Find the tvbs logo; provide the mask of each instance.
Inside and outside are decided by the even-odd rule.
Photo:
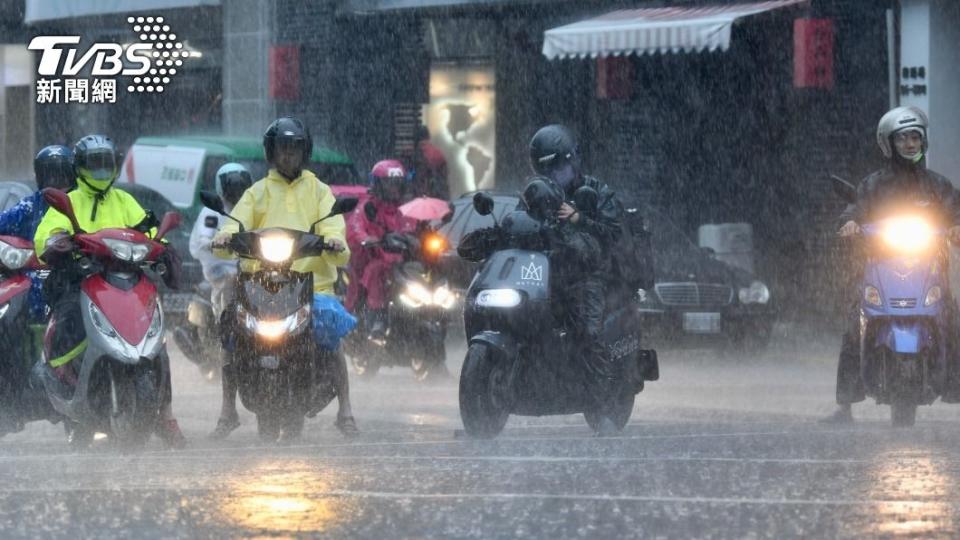
[[[80,43],[80,36],[37,36],[30,42],[28,49],[42,51],[38,72],[42,76],[77,76],[85,66],[91,65],[90,74],[94,77],[111,77],[119,75],[131,76],[142,75],[148,72],[150,68],[149,52],[154,48],[148,43],[138,43],[128,46],[125,52],[121,45],[114,43],[95,43],[78,59],[78,50],[72,47],[64,49],[63,46],[76,45]],[[137,67],[125,68],[123,59]]]
[[[117,43],[95,43],[82,52],[79,47],[81,38],[75,35],[39,36],[32,39],[27,48],[41,53],[38,69],[37,103],[112,103],[116,101],[117,77],[133,77],[126,88],[129,93],[162,92],[186,59],[200,54],[192,54],[164,22],[163,17],[128,17],[127,21],[141,40],[125,46]]]

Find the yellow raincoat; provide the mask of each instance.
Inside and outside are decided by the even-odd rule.
[[[298,178],[289,182],[274,169],[270,169],[266,177],[257,182],[245,192],[235,206],[230,215],[241,222],[246,230],[274,227],[310,232],[310,226],[316,221],[326,216],[332,208],[335,198],[330,188],[319,180],[310,170],[304,170]],[[292,269],[299,272],[312,272],[314,276],[314,292],[331,295],[335,294],[333,287],[337,277],[336,267],[346,265],[351,258],[345,237],[345,223],[343,217],[338,215],[321,222],[312,232],[328,240],[337,238],[344,247],[344,251],[338,253],[327,251],[322,256],[300,259],[294,262]],[[225,220],[218,237],[239,232],[239,225],[231,220]],[[250,261],[243,261],[241,265],[245,271],[250,271]],[[217,250],[219,256],[230,256],[223,250]]]

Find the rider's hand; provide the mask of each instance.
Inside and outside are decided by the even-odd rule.
[[[851,220],[844,224],[838,232],[838,235],[842,237],[847,237],[855,235],[861,233],[861,228],[855,221]]]
[[[228,248],[229,242],[231,235],[228,233],[218,233],[213,239],[211,243],[211,249],[224,249]]]
[[[568,220],[572,223],[576,224],[579,220],[580,216],[579,212],[573,207],[567,203],[563,203],[560,208],[558,212],[558,218],[561,220]]]
[[[344,251],[344,245],[342,241],[335,238],[333,238],[326,241],[327,246],[331,251],[340,252]]]
[[[953,226],[947,231],[947,235],[951,243],[956,245],[960,245],[960,226]]]

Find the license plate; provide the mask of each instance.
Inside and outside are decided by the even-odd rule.
[[[277,369],[279,366],[279,361],[278,357],[274,356],[265,356],[259,358],[259,364],[262,368],[269,369]]]
[[[683,322],[683,328],[685,332],[700,334],[713,334],[720,333],[721,329],[721,313],[684,313]]]

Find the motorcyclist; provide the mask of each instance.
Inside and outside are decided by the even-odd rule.
[[[65,215],[52,208],[44,214],[34,236],[35,250],[39,257],[51,266],[52,272],[45,284],[46,297],[52,307],[49,340],[48,362],[64,381],[76,381],[76,367],[71,362],[83,354],[87,342],[79,302],[80,274],[72,263],[74,246],[70,236],[74,233],[72,225]],[[88,233],[107,228],[133,228],[148,234],[155,233],[156,218],[144,210],[132,196],[121,190],[111,188],[119,173],[118,153],[111,139],[103,135],[92,134],[82,138],[74,145],[73,154],[77,188],[68,194],[79,225]],[[182,448],[186,441],[173,415],[171,403],[172,391],[168,373],[157,434],[169,447]],[[180,261],[171,246],[167,246],[162,262],[170,269],[166,279],[168,286],[176,287],[176,277],[180,270]]]
[[[296,118],[282,117],[271,123],[263,135],[265,158],[272,166],[266,177],[258,181],[242,195],[231,214],[248,230],[270,227],[281,227],[308,232],[312,224],[328,214],[335,201],[332,191],[306,168],[313,147],[311,135],[303,122]],[[322,256],[302,259],[294,262],[292,268],[296,271],[309,271],[313,273],[314,285],[314,312],[329,304],[330,298],[334,296],[334,284],[337,278],[337,267],[346,265],[351,255],[345,241],[346,230],[342,216],[335,216],[320,223],[314,231],[335,247],[337,251],[326,251]],[[358,434],[349,399],[349,384],[345,360],[342,354],[334,354],[333,377],[339,403],[339,408],[335,425],[346,437]],[[214,241],[214,248],[225,247],[230,236],[239,231],[238,223],[228,219]],[[328,348],[330,344],[326,343],[320,348]]]
[[[600,339],[608,289],[618,283],[610,271],[610,251],[620,234],[623,206],[612,190],[604,183],[593,177],[582,174],[579,145],[573,133],[564,126],[553,124],[539,129],[531,140],[529,146],[531,165],[535,173],[550,179],[562,189],[564,199],[557,214],[559,220],[591,235],[599,243],[600,255],[596,262],[596,268],[570,284],[566,291],[565,304],[576,332],[581,335],[577,341],[583,345],[588,388],[601,410],[608,407],[615,398],[617,376],[616,369]],[[574,203],[579,189],[587,187],[597,194],[595,208],[579,210]],[[616,432],[612,422],[605,418],[598,433],[605,434]]]
[[[73,154],[68,147],[60,145],[51,145],[40,150],[34,160],[34,168],[37,191],[0,214],[0,235],[12,236],[32,240],[39,224],[48,206],[42,195],[42,191],[46,186],[67,191],[75,186]],[[32,271],[27,273],[31,280],[31,289],[29,295],[29,321],[34,324],[40,324],[46,321],[48,309],[42,292],[43,282],[36,272]],[[22,425],[17,416],[11,409],[11,400],[14,396],[2,396],[0,400],[0,434],[18,430]],[[11,371],[14,389],[22,386],[21,378],[27,374]]]
[[[927,135],[928,119],[923,111],[915,107],[898,107],[889,111],[880,119],[877,130],[877,142],[887,162],[883,168],[874,172],[862,180],[858,186],[855,202],[847,207],[840,219],[841,227],[838,234],[842,237],[851,237],[861,232],[861,226],[885,217],[905,204],[918,204],[928,208],[948,231],[948,238],[954,242],[960,241],[960,200],[950,181],[941,175],[926,168]],[[859,321],[860,305],[859,285],[856,284],[847,321],[838,363],[836,400],[840,408],[822,421],[829,423],[848,423],[853,421],[851,404],[865,399],[863,382],[861,378]],[[951,402],[960,401],[958,387],[956,330],[946,340],[948,364],[948,383],[941,399]],[[958,326],[954,302],[945,302],[950,311],[949,318],[954,328]]]
[[[407,172],[400,161],[394,160],[382,160],[374,165],[369,175],[370,197],[366,203],[347,217],[347,240],[351,251],[350,266],[350,278],[345,303],[346,308],[355,314],[360,307],[360,298],[364,295],[365,316],[369,319],[370,337],[374,339],[383,339],[387,329],[387,284],[393,266],[404,259],[401,254],[386,252],[379,248],[364,248],[363,243],[381,240],[388,233],[412,233],[416,228],[416,221],[403,216],[399,209],[408,179]]]
[[[211,302],[215,319],[220,322],[222,314],[233,298],[234,286],[238,270],[236,260],[218,257],[213,253],[211,245],[221,223],[222,218],[214,211],[203,207],[196,221],[190,236],[189,247],[191,255],[201,263],[204,278],[211,286]],[[221,375],[222,391],[222,399],[221,412],[215,429],[210,436],[214,439],[223,439],[240,425],[236,404],[237,384],[229,354],[223,354]],[[230,213],[243,194],[252,184],[252,177],[248,169],[239,163],[226,163],[217,170],[215,177],[215,188],[217,195],[221,197],[226,211]]]

